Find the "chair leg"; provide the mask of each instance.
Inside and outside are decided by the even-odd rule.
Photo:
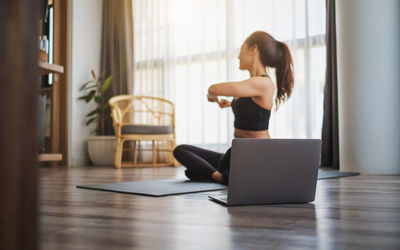
[[[134,159],[133,160],[134,165],[138,164],[137,163],[137,159],[136,146],[136,141],[134,141],[133,150],[134,151],[133,154]]]
[[[137,156],[138,159],[139,164],[142,160],[142,158],[141,145],[140,140],[136,141],[138,142],[138,158]]]
[[[171,140],[171,144],[170,155],[172,160],[171,161],[171,162],[174,167],[179,167],[180,165],[180,164],[175,158],[173,154],[173,150],[175,149],[176,145],[175,140]]]
[[[123,144],[124,141],[120,139],[117,139],[116,144],[115,157],[114,162],[115,160],[114,166],[115,168],[120,169],[121,167],[122,158]]]
[[[156,164],[156,155],[155,144],[155,140],[152,140],[152,160],[153,164]]]

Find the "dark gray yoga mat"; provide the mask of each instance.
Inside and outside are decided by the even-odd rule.
[[[342,172],[330,170],[323,170],[319,169],[318,176],[318,180],[329,179],[345,177],[351,176],[355,176],[359,175],[359,173],[351,172]]]
[[[185,179],[166,179],[162,180],[138,181],[131,182],[113,183],[82,185],[76,186],[79,188],[98,190],[131,194],[136,194],[156,197],[181,194],[200,192],[222,190],[227,189],[227,186],[212,182],[198,182]],[[319,180],[359,175],[359,173],[319,170],[318,177]]]
[[[227,188],[226,186],[218,183],[210,182],[200,182],[192,181],[185,179],[165,179],[163,180],[139,181],[130,182],[114,183],[99,184],[83,185],[77,186],[78,188],[93,189],[98,190],[115,192],[144,195],[158,197],[162,196],[182,194],[199,192],[210,191],[222,190]]]

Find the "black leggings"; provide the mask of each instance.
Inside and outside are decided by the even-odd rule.
[[[183,144],[176,147],[173,153],[175,157],[181,164],[187,168],[185,172],[187,177],[193,180],[212,180],[211,176],[215,171],[219,171],[223,176],[226,185],[229,181],[229,170],[230,162],[231,148],[229,148],[225,154],[220,153],[204,149],[190,145]]]

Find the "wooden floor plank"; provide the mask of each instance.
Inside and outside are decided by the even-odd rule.
[[[114,169],[110,167],[73,167],[71,168],[41,168],[40,211],[41,249],[216,249],[400,249],[400,176],[358,176],[318,181],[316,199],[314,203],[286,205],[225,207],[208,200],[207,195],[227,193],[219,191],[162,197],[158,198],[75,188],[80,184],[133,181],[184,177],[183,168],[156,168]]]

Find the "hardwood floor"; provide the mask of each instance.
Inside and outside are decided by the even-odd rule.
[[[225,191],[206,192],[157,198],[81,189],[77,189],[76,185],[80,184],[175,178],[184,178],[183,168],[165,168],[115,169],[108,167],[40,168],[40,237],[41,249],[232,249],[400,249],[400,176],[360,176],[318,181],[316,202],[307,204],[258,206],[225,207],[208,200],[207,195],[212,194],[225,193]]]

